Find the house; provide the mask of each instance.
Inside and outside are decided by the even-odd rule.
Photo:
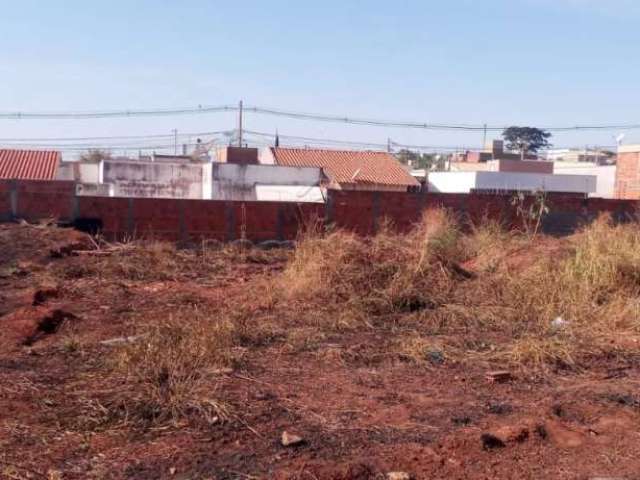
[[[532,193],[538,191],[566,193],[577,193],[587,195],[596,193],[597,177],[593,175],[565,175],[533,173],[486,171],[471,171],[467,172],[428,172],[427,183],[429,192],[454,193],[500,193],[521,192]]]
[[[615,153],[608,150],[596,149],[586,149],[554,149],[546,151],[546,159],[550,161],[559,162],[570,162],[575,163],[582,162],[593,163],[597,165],[605,165],[615,163]]]
[[[42,180],[55,180],[61,159],[61,153],[57,151],[31,150],[0,149],[0,179]]]
[[[493,140],[489,143],[488,143],[482,151],[466,151],[463,153],[459,153],[454,156],[454,162],[479,164],[494,160],[513,160],[518,161],[522,160],[521,154],[508,152],[504,150],[504,142],[501,140]],[[537,160],[538,156],[530,154],[526,154],[523,160]]]
[[[597,177],[596,191],[592,196],[602,198],[615,198],[615,192],[616,165],[610,165],[587,162],[582,161],[578,162],[558,161],[552,163],[554,168],[553,173],[563,175],[591,175]]]
[[[334,189],[380,191],[394,191],[403,192],[420,190],[421,185],[390,153],[374,151],[355,151],[272,147],[261,151],[259,163],[290,167],[314,167],[322,169],[328,180],[328,187]]]
[[[218,149],[212,156],[178,155],[156,155],[133,158],[105,158],[95,161],[68,162],[74,167],[66,169],[73,175],[67,179],[79,182],[76,188],[77,194],[83,196],[104,196],[146,198],[169,198],[241,201],[269,201],[316,202],[323,203],[325,198],[322,186],[326,180],[320,168],[306,167],[292,167],[258,164],[258,150],[229,147],[229,151]]]

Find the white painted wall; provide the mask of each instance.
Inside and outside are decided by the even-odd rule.
[[[126,197],[209,199],[239,201],[261,200],[307,202],[325,202],[319,185],[324,177],[321,169],[312,167],[291,167],[272,165],[245,165],[230,163],[210,163],[188,162],[176,163],[129,160],[105,160],[99,164],[79,163],[82,173],[81,184],[78,191],[79,195],[94,195]]]
[[[564,175],[502,172],[436,172],[428,174],[428,191],[448,193],[468,193],[472,190],[501,191],[534,191],[538,190],[550,192],[591,193],[596,192],[596,176],[586,175]]]
[[[429,172],[427,175],[427,184],[429,192],[453,193],[469,193],[476,185],[476,175],[478,172]]]
[[[322,188],[317,186],[274,185],[255,185],[256,200],[261,201],[276,201],[303,202],[324,203],[324,197]]]
[[[107,160],[103,162],[103,182],[115,184],[115,196],[129,197],[174,198],[201,199],[204,193],[203,164],[199,163],[182,163],[148,162],[132,161],[128,162]]]
[[[271,165],[275,165],[275,157],[270,147],[266,147],[261,149],[260,148],[258,155],[258,161],[260,164]]]
[[[103,183],[103,161],[98,162],[78,162],[78,169],[79,181],[83,183]]]
[[[211,165],[212,171],[212,183],[211,198],[217,200],[257,200],[257,187],[261,185],[290,186],[301,186],[306,188],[319,185],[322,178],[321,169],[306,167],[291,167],[271,165],[242,165],[227,163],[214,163]]]
[[[616,165],[597,165],[593,163],[581,162],[554,162],[554,174],[560,174],[583,175],[593,175],[597,177],[596,191],[591,196],[603,198],[615,198],[615,179]]]

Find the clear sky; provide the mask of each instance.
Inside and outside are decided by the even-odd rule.
[[[338,0],[310,1],[161,1],[68,1],[1,0],[0,33],[0,111],[59,111],[177,107],[234,103],[241,99],[250,104],[291,110],[387,119],[474,124],[519,124],[536,126],[602,123],[640,123],[640,0],[470,0],[360,1]],[[234,127],[234,113],[192,116],[74,121],[0,120],[0,137],[55,137],[101,135],[133,135],[220,130]],[[262,131],[385,143],[388,137],[399,142],[427,145],[480,146],[482,134],[380,128],[298,121],[247,114],[246,128]],[[614,131],[555,135],[555,145],[611,145]],[[640,131],[628,131],[626,142],[640,142]]]

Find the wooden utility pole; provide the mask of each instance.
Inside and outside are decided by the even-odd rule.
[[[238,127],[238,146],[242,148],[243,138],[243,102],[244,101],[240,100],[239,105]]]

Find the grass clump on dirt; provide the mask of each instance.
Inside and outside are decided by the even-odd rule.
[[[442,345],[442,351],[454,352],[446,357],[461,360],[481,359],[542,370],[552,367],[578,367],[598,355],[640,354],[640,342],[630,342],[630,338],[640,339],[640,228],[635,224],[614,226],[607,217],[600,219],[568,239],[558,239],[507,232],[499,223],[489,222],[465,230],[445,211],[431,211],[413,230],[405,234],[395,232],[384,224],[373,237],[364,238],[342,231],[332,231],[326,234],[308,233],[300,239],[297,249],[282,275],[281,284],[288,306],[310,313],[320,311],[328,318],[349,318],[351,326],[363,325],[399,330],[400,340],[394,343],[401,358],[430,360],[428,345]],[[460,335],[471,341],[460,342]]]
[[[637,225],[613,225],[608,218],[603,217],[570,238],[558,249],[550,251],[544,249],[545,239],[537,238],[524,245],[529,257],[527,261],[514,261],[511,269],[488,272],[471,287],[464,299],[473,311],[479,312],[490,305],[498,315],[492,327],[503,334],[503,344],[497,349],[496,356],[516,364],[544,369],[552,365],[578,366],[593,357],[621,353],[637,354],[640,345],[624,344],[624,337],[640,334],[640,318],[638,312],[638,299],[640,271],[640,230]],[[511,242],[522,242],[517,237]]]
[[[140,330],[140,334],[124,345],[115,353],[114,374],[122,380],[124,387],[115,405],[117,413],[124,418],[152,422],[178,421],[195,415],[212,423],[226,416],[227,412],[225,405],[216,398],[216,379],[224,368],[232,365],[237,358],[234,352],[236,330],[227,319],[212,319],[195,310],[155,322]]]
[[[456,271],[452,267],[460,253],[458,240],[460,233],[451,217],[441,210],[430,214],[428,219],[405,236],[394,233],[389,225],[382,225],[377,234],[369,238],[364,238],[345,231],[334,231],[324,235],[313,232],[305,234],[299,241],[295,252],[282,275],[281,287],[289,300],[318,302],[330,306],[335,306],[345,314],[351,313],[361,318],[434,308],[446,301]]]

